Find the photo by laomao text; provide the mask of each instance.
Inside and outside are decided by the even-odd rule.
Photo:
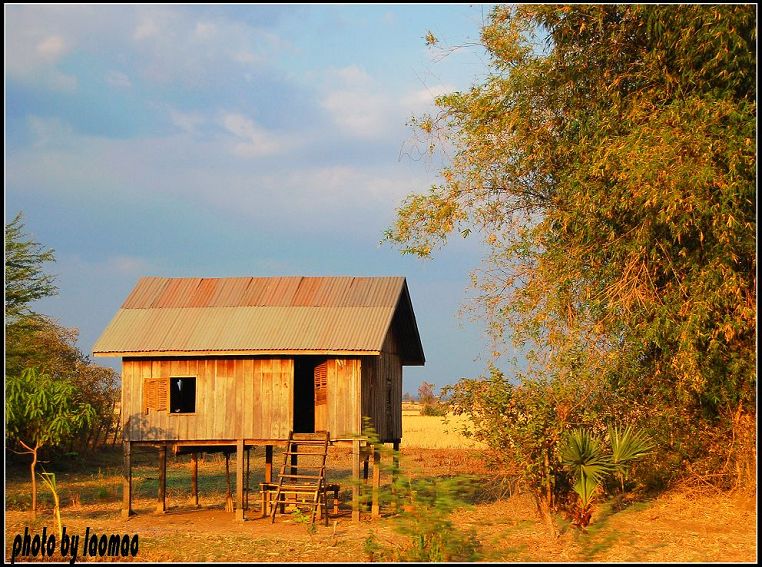
[[[73,564],[79,556],[80,550],[80,535],[67,535],[67,530],[64,526],[58,543],[55,534],[48,535],[47,528],[43,528],[42,533],[32,536],[26,526],[23,535],[18,534],[14,537],[11,554],[11,564],[18,558],[32,558],[53,557],[57,550],[63,560],[69,557],[69,563]],[[139,550],[139,540],[138,535],[101,534],[100,536],[88,526],[81,543],[82,557],[136,557]]]

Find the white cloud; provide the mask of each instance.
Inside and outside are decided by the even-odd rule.
[[[362,138],[375,138],[383,136],[387,130],[388,124],[384,111],[386,101],[382,95],[366,91],[340,90],[329,93],[323,98],[322,105],[332,116],[336,124],[344,131],[355,137]]]
[[[135,8],[140,22],[133,33],[134,45],[142,73],[152,82],[195,86],[202,84],[211,85],[234,79],[239,65],[265,65],[277,53],[282,53],[289,45],[277,33],[252,26],[244,22],[220,17],[200,20],[191,11],[179,10],[172,7],[140,7]]]
[[[260,157],[278,153],[284,150],[288,144],[285,140],[259,126],[252,120],[240,114],[234,113],[224,113],[221,122],[226,131],[234,135],[236,139],[233,145],[233,152],[240,157]]]
[[[326,72],[325,85],[328,85],[321,99],[321,107],[327,111],[338,128],[344,133],[356,138],[365,139],[379,139],[393,134],[395,128],[402,127],[411,115],[417,115],[433,108],[435,97],[456,90],[453,86],[446,84],[438,84],[413,90],[400,94],[396,93],[387,85],[376,80],[360,67],[354,65]]]
[[[444,84],[440,84],[427,87],[408,93],[402,100],[403,106],[409,109],[410,112],[417,113],[427,110],[434,106],[434,102],[436,98],[444,94],[450,93],[456,90],[455,86]]]
[[[144,39],[158,36],[160,31],[159,25],[153,17],[148,16],[144,16],[141,21],[135,29],[133,34],[133,38],[139,41]]]
[[[289,146],[277,135],[274,142],[268,138],[271,134],[246,116],[229,112],[220,118],[225,124],[208,138],[182,130],[170,136],[133,139],[109,138],[84,135],[74,131],[64,123],[36,117],[30,124],[41,144],[19,149],[7,157],[6,183],[17,190],[56,200],[75,202],[83,200],[111,203],[113,207],[131,206],[137,200],[148,206],[166,207],[167,203],[182,202],[184,206],[256,222],[267,230],[289,230],[299,234],[331,233],[339,225],[362,234],[380,234],[384,221],[390,221],[395,206],[404,195],[427,184],[427,180],[405,167],[342,163],[308,163],[298,156],[265,154]],[[231,157],[231,136],[245,157],[266,155],[269,159],[258,161],[254,167],[250,160]],[[181,123],[187,119],[191,128],[204,117],[177,113],[174,118]]]
[[[61,57],[67,50],[65,40],[60,36],[54,35],[47,37],[38,43],[36,49],[37,53],[44,59],[50,61],[54,61]]]
[[[107,61],[128,77],[132,86],[144,80],[165,85],[215,88],[223,82],[237,79],[242,65],[262,68],[294,48],[290,41],[276,31],[238,19],[222,16],[200,16],[194,10],[165,5],[123,5],[104,7],[81,5],[17,5],[6,10],[6,79],[59,92],[73,92],[79,87],[75,71],[59,67],[66,56],[76,63],[83,56],[99,61]],[[107,84],[115,87],[128,85],[113,75]]]
[[[33,139],[33,145],[38,148],[43,147],[64,144],[71,138],[73,131],[69,124],[57,118],[49,118],[30,115],[27,118],[27,125],[30,133]]]
[[[128,88],[132,87],[132,83],[129,77],[125,73],[113,70],[111,70],[106,74],[105,79],[106,83],[110,86],[117,88]]]
[[[198,112],[182,112],[175,109],[170,109],[170,119],[175,126],[188,133],[192,133],[196,132],[197,128],[207,120]]]
[[[248,50],[241,50],[241,51],[234,53],[232,57],[234,61],[244,64],[249,64],[262,63],[265,59],[260,55],[258,55]]]
[[[195,28],[195,36],[200,39],[207,40],[213,38],[216,33],[217,28],[214,24],[207,22],[197,22]]]
[[[52,90],[60,92],[71,93],[75,92],[78,87],[78,80],[76,76],[67,74],[54,69],[44,75],[46,85]]]
[[[74,42],[65,32],[57,30],[53,33],[54,26],[26,26],[23,21],[12,25],[6,24],[6,78],[26,84],[59,92],[75,92],[78,85],[77,77],[59,70],[56,66],[64,56],[71,52]]]
[[[380,138],[388,133],[391,125],[390,114],[394,113],[393,103],[383,89],[361,68],[354,65],[332,71],[326,74],[327,82],[333,87],[322,97],[321,106],[328,111],[336,125],[344,132],[353,137],[368,139]]]

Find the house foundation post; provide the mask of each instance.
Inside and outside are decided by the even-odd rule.
[[[194,500],[194,504],[197,508],[199,506],[198,485],[198,453],[194,452],[192,455],[192,479],[191,477],[192,491]]]
[[[264,482],[266,485],[272,483],[273,453],[273,445],[265,445],[265,459]],[[270,509],[270,493],[266,486],[262,493],[262,500],[261,517],[266,517]]]
[[[124,457],[123,466],[123,503],[121,515],[126,518],[134,514],[132,507],[132,491],[131,456],[131,441],[124,441],[123,444]]]
[[[159,445],[158,453],[159,459],[158,497],[156,512],[159,513],[165,513],[167,508],[166,503],[166,490],[167,446],[165,442]]]
[[[236,490],[235,517],[235,521],[244,521],[244,466],[244,461],[245,457],[244,452],[244,439],[238,439],[236,449]]]
[[[380,515],[379,495],[380,489],[381,457],[380,450],[374,446],[373,449],[373,459],[374,463],[373,470],[372,493],[372,498],[371,513],[373,517],[379,517]]]
[[[399,454],[400,440],[396,440],[393,442],[392,465],[392,494],[393,498],[392,500],[394,512],[397,512],[396,485],[396,482],[398,477],[399,471]]]
[[[360,439],[356,439],[352,441],[352,521],[360,521],[360,461],[361,457],[360,452]]]

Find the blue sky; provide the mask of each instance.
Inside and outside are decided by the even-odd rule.
[[[56,251],[56,262],[47,268],[58,277],[59,295],[39,301],[34,308],[80,330],[79,347],[87,353],[140,276],[404,275],[407,279],[427,360],[426,366],[405,368],[403,389],[414,394],[423,379],[440,386],[483,372],[489,347],[480,324],[457,316],[466,298],[470,270],[478,266],[483,249],[478,236],[454,240],[429,262],[404,256],[381,239],[403,197],[437,182],[437,162],[412,157],[419,150],[406,123],[411,116],[432,110],[435,95],[467,88],[486,74],[488,58],[477,45],[444,54],[426,47],[423,37],[430,29],[445,46],[475,43],[487,6],[449,5],[215,5],[5,6],[5,223],[23,209],[27,233]],[[118,359],[97,358],[96,362],[118,368]]]

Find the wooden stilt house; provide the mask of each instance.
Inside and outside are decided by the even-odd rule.
[[[398,447],[402,436],[401,409],[403,365],[424,365],[424,355],[405,278],[399,277],[145,278],[141,278],[92,349],[95,356],[122,358],[122,411],[125,451],[125,513],[131,513],[130,452],[134,444],[156,445],[166,455],[167,448],[193,453],[220,446],[238,451],[237,516],[242,517],[243,451],[255,446],[266,446],[265,481],[271,468],[272,446],[286,441],[291,433],[329,432],[331,443],[351,443],[359,471],[364,416],[369,418],[381,441]],[[165,508],[163,494],[158,507]]]

